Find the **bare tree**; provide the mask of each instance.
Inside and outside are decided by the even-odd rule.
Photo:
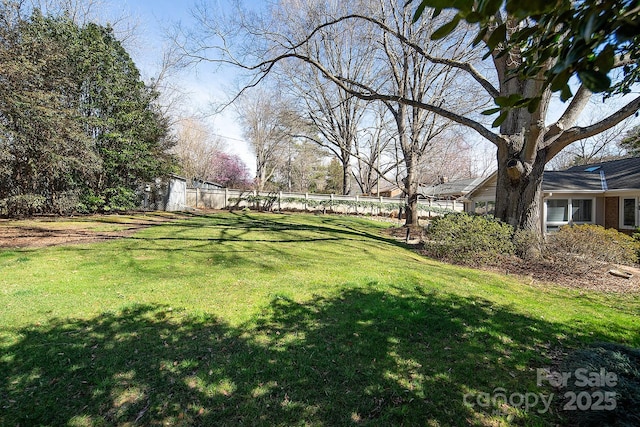
[[[294,192],[304,193],[309,192],[317,192],[323,189],[326,172],[326,168],[324,162],[328,153],[316,144],[306,139],[295,140],[291,139],[286,148],[286,159],[275,172],[273,180],[279,189]]]
[[[448,181],[476,177],[476,173],[473,168],[474,164],[473,157],[473,149],[472,144],[465,140],[465,133],[458,127],[453,127],[448,129],[443,135],[433,141],[426,154],[418,166],[418,179],[421,184],[431,185],[436,184],[444,180]]]
[[[342,164],[343,174],[343,182],[342,194],[351,194],[352,158],[356,147],[362,120],[367,108],[367,103],[348,93],[330,82],[316,69],[308,67],[303,64],[289,62],[287,67],[283,67],[283,76],[287,83],[292,83],[309,120],[318,131],[319,137],[315,142],[331,151]],[[304,55],[326,58],[326,65],[333,73],[352,80],[372,82],[374,78],[372,57],[374,49],[368,33],[354,23],[345,21],[339,25],[323,28],[315,38],[300,48]],[[294,0],[282,0],[274,13],[273,20],[280,23],[279,32],[291,40],[308,30],[321,24],[326,16],[342,15],[361,2],[313,2]]]
[[[392,181],[387,174],[395,170],[402,160],[393,149],[396,136],[395,129],[390,120],[387,107],[383,104],[378,103],[369,105],[364,122],[365,126],[360,129],[354,154],[356,161],[354,177],[363,194],[380,193],[380,186]]]
[[[233,65],[253,73],[247,85],[256,85],[281,63],[294,60],[302,61],[318,70],[330,81],[346,92],[366,101],[376,100],[397,105],[397,118],[402,117],[401,110],[426,111],[464,126],[476,132],[496,147],[498,169],[496,203],[496,216],[517,227],[540,233],[540,200],[542,177],[545,165],[564,148],[577,141],[599,134],[633,115],[640,107],[640,97],[633,97],[623,106],[586,126],[576,125],[592,94],[584,87],[579,88],[558,119],[550,123],[547,118],[552,94],[550,90],[543,90],[544,78],[519,79],[513,72],[522,61],[517,50],[512,50],[503,56],[498,48],[490,56],[491,62],[484,62],[480,68],[474,58],[456,57],[460,52],[460,34],[434,44],[424,39],[414,39],[384,19],[401,7],[394,2],[395,7],[382,9],[382,13],[369,13],[365,10],[336,17],[327,16],[323,23],[307,31],[296,39],[280,36],[269,29],[260,33],[259,42],[251,38],[253,49],[243,50],[243,56],[236,56],[232,50],[243,46],[234,46],[228,38],[213,51],[208,44],[200,44],[184,51],[193,58]],[[363,82],[353,81],[332,71],[327,65],[326,58],[309,56],[302,48],[328,27],[340,24],[345,21],[353,21],[376,28],[390,42],[397,43],[429,63],[452,70],[444,75],[463,79],[458,94],[469,102],[479,98],[476,89],[482,90],[484,100],[494,99],[500,104],[509,99],[526,98],[538,95],[536,109],[513,107],[505,115],[497,130],[490,129],[473,111],[461,112],[454,109],[455,104],[442,102],[442,97],[433,96],[433,91],[411,91],[399,92],[400,85],[370,86]],[[508,34],[513,30],[509,28],[510,17],[505,15],[497,20],[498,28]],[[556,58],[551,58],[539,72],[542,73],[554,65]],[[243,33],[243,37],[259,34],[254,28]],[[408,150],[405,161],[412,162],[414,151]],[[412,194],[412,177],[408,177],[406,188]],[[409,63],[395,62],[400,66],[408,69]],[[408,132],[405,123],[402,134]],[[425,12],[432,19],[430,10]],[[259,55],[254,54],[259,47]],[[247,39],[236,39],[243,42]]]
[[[592,137],[580,140],[566,147],[551,160],[547,163],[547,169],[558,170],[562,170],[572,166],[589,164],[591,163],[615,159],[627,155],[627,150],[620,144],[623,139],[626,132],[632,128],[634,121],[629,120],[623,122]],[[595,104],[595,100],[592,100],[587,116],[586,123],[592,122],[602,115],[602,104]]]
[[[469,114],[478,105],[460,98],[460,91],[454,86],[460,82],[460,71],[450,66],[432,62],[406,44],[382,31],[380,41],[382,47],[380,55],[383,59],[385,68],[389,70],[388,77],[384,90],[396,94],[398,98],[427,99],[432,103],[449,108],[462,114]],[[420,182],[420,166],[427,164],[428,157],[435,157],[437,145],[446,140],[448,132],[454,123],[428,110],[391,99],[384,99],[384,103],[393,117],[396,127],[397,137],[396,141],[403,160],[402,187],[407,197],[407,208],[406,225],[418,225],[417,205],[419,194],[418,189]],[[412,43],[426,46],[431,56],[444,54],[443,46],[428,43],[431,34],[441,24],[439,20],[429,21],[424,20],[417,25],[412,25],[412,14],[408,9],[398,8],[396,3],[385,0],[379,0],[376,5],[380,12],[379,18],[386,26]],[[452,57],[460,61],[473,59],[474,52],[467,49],[464,34],[460,34],[458,43],[447,45],[446,49]]]
[[[173,149],[173,153],[178,160],[178,165],[180,169],[180,173],[190,182],[208,179],[214,173],[216,153],[224,151],[224,142],[218,137],[214,136],[210,130],[199,120],[192,118],[186,118],[177,122],[176,140],[176,144]]]
[[[291,139],[292,132],[290,128],[294,115],[290,110],[286,101],[282,97],[280,92],[275,89],[260,88],[245,93],[242,99],[237,103],[237,108],[244,135],[254,152],[256,160],[256,186],[259,191],[264,190],[265,186],[285,160],[287,144]]]

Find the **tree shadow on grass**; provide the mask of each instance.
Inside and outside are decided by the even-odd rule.
[[[354,227],[354,220],[346,221],[339,217],[322,216],[312,221],[308,221],[315,216],[305,215],[305,223],[298,223],[291,219],[296,217],[284,214],[244,214],[231,213],[222,215],[206,215],[185,221],[158,225],[176,228],[170,236],[148,238],[144,236],[133,236],[129,239],[146,240],[171,240],[224,242],[235,241],[262,242],[278,242],[283,243],[300,242],[354,240],[371,239],[401,247],[406,248],[406,244],[371,231],[370,227]],[[249,233],[273,233],[273,237],[268,238],[263,234],[253,235]],[[216,237],[212,237],[208,235],[207,229],[212,229]],[[195,235],[193,229],[198,230]]]
[[[522,394],[536,385],[535,368],[545,362],[538,353],[560,334],[576,335],[565,327],[522,316],[488,302],[435,293],[401,290],[381,292],[374,282],[367,287],[345,291],[332,297],[318,297],[303,304],[278,297],[248,324],[233,327],[205,314],[196,315],[157,305],[136,305],[117,313],[107,313],[89,320],[60,319],[1,334],[0,425],[327,425],[496,425],[491,413],[497,409],[515,417],[512,423],[547,422],[555,417],[496,406],[480,407],[473,398],[462,401],[466,393],[490,392],[497,387]]]

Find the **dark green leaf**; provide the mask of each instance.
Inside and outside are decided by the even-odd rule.
[[[482,111],[481,114],[484,115],[492,115],[501,111],[501,108],[499,107],[495,108],[494,108]]]
[[[472,43],[472,46],[477,46],[484,38],[487,33],[488,29],[486,26],[482,28],[474,39]]]
[[[423,9],[423,10],[427,7],[433,8],[436,9],[442,9],[451,8],[453,3],[449,0],[422,0],[419,5],[418,7]]]
[[[492,123],[492,127],[497,127],[501,125],[506,119],[509,113],[508,109],[507,111],[503,111],[496,120]]]
[[[573,94],[568,84],[565,84],[562,88],[560,97],[563,102],[565,102],[573,96]]]
[[[503,0],[481,0],[478,5],[478,10],[482,15],[486,17],[490,17],[494,15],[498,12],[501,6],[502,6]]]
[[[541,97],[530,98],[527,108],[529,113],[533,114],[538,108],[540,104],[541,100]]]
[[[581,22],[580,29],[580,33],[582,37],[586,42],[590,42],[592,36],[595,30],[596,26],[596,22],[598,11],[589,11],[586,19]]]
[[[631,21],[632,22],[625,22],[617,29],[616,33],[616,37],[619,41],[623,42],[631,40],[636,37],[640,34],[640,23],[637,19],[635,22]]]
[[[506,38],[506,24],[501,24],[493,31],[491,35],[487,41],[487,45],[490,50],[494,50],[498,44],[505,42]]]
[[[615,61],[615,52],[614,47],[608,44],[600,53],[595,60],[595,64],[601,72],[607,72],[613,68]]]
[[[512,107],[517,103],[523,99],[522,95],[518,94],[512,94],[508,96],[499,96],[493,99],[497,106],[503,107]]]
[[[419,20],[422,15],[424,11],[427,6],[426,1],[425,3],[424,1],[420,3],[414,14],[412,22],[415,23]]]
[[[501,107],[505,107],[509,105],[509,98],[505,96],[497,96],[499,97],[495,97],[494,100],[495,104]]]
[[[480,22],[482,20],[482,16],[478,13],[476,12],[472,12],[464,16],[464,17],[467,22],[472,24]]]
[[[450,34],[457,26],[460,20],[460,15],[456,14],[453,19],[453,20],[446,24],[445,24],[432,33],[431,38],[433,40],[438,40],[443,38]]]
[[[591,70],[586,70],[578,72],[578,76],[582,83],[591,91],[595,93],[603,92],[609,89],[611,85],[611,80],[605,73],[597,71]]]
[[[553,9],[556,4],[547,0],[528,0],[525,2],[521,0],[507,0],[505,7],[507,12],[520,18],[544,14],[553,10]]]
[[[562,89],[568,84],[568,81],[571,74],[569,70],[564,70],[559,74],[555,75],[555,76],[551,82],[551,90],[554,92],[558,91]]]

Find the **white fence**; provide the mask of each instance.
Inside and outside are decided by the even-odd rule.
[[[199,189],[186,189],[186,205],[191,208],[202,209],[238,209],[249,208],[265,210],[276,210],[316,211],[329,212],[369,214],[374,215],[398,213],[405,205],[405,199],[395,198],[357,196],[341,196],[330,194],[306,194],[277,192],[272,193],[226,189],[203,190]],[[418,203],[419,214],[430,216],[452,211],[463,211],[463,204],[454,200],[423,200]]]

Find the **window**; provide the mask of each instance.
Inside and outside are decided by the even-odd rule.
[[[594,199],[567,199],[546,199],[546,228],[547,232],[555,231],[560,227],[572,223],[593,223],[594,217]]]
[[[623,227],[635,227],[636,223],[636,198],[624,198],[623,201]]]
[[[592,222],[592,206],[593,202],[592,199],[571,199],[572,209],[572,221],[577,223],[584,222]]]
[[[475,208],[474,212],[479,215],[489,215],[491,216],[495,214],[495,201],[480,201],[475,203]]]
[[[547,222],[568,222],[568,199],[552,199],[547,201]]]

